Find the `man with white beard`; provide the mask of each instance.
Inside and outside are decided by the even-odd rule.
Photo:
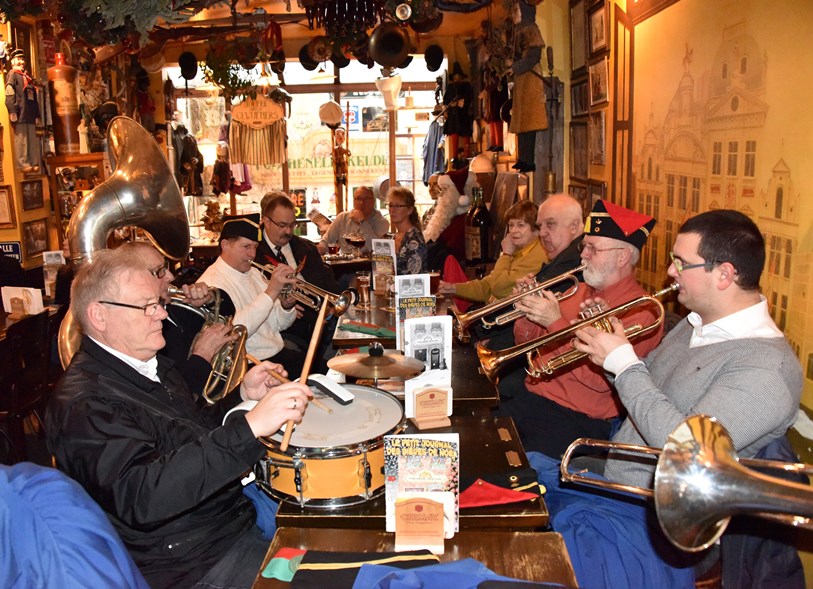
[[[587,308],[600,300],[606,309],[616,307],[646,294],[635,279],[635,268],[641,252],[656,219],[599,199],[586,221],[583,240],[579,245],[584,266],[583,281],[574,295],[560,302],[552,291],[542,291],[540,296],[529,295],[517,301],[516,308],[526,314],[514,324],[514,339],[518,345],[566,329]],[[585,358],[551,375],[539,377],[527,376],[524,381],[524,389],[511,391],[513,396],[504,400],[498,412],[513,417],[526,451],[538,451],[557,459],[572,441],[580,437],[608,439],[612,432],[613,422],[622,415],[623,407],[602,369]],[[625,325],[651,325],[657,317],[649,307],[626,314],[620,318]],[[663,335],[660,327],[635,341],[635,348],[643,356],[656,347]],[[567,339],[557,347],[545,349],[537,360],[537,365],[572,349],[571,339]]]

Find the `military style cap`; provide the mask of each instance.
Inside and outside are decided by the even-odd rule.
[[[604,200],[599,199],[595,204],[585,223],[584,234],[617,239],[633,245],[640,250],[645,244],[656,222],[653,217],[636,212]]]
[[[257,213],[249,214],[229,216],[224,216],[223,228],[220,236],[220,240],[231,237],[243,237],[255,241],[260,241],[261,237],[260,215]]]

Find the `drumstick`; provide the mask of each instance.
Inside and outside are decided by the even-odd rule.
[[[304,363],[300,379],[301,382],[306,382],[321,336],[327,309],[330,303],[328,297],[324,297],[323,301],[316,319],[314,330],[311,339]],[[284,434],[279,449],[283,453],[287,451],[294,426],[293,420],[288,420]]]
[[[315,398],[312,398],[309,403],[331,414],[334,413],[332,409],[322,402]],[[274,371],[266,367],[266,371],[275,378],[282,383],[288,383],[292,382],[291,380]],[[261,365],[261,361],[251,354],[246,354],[246,359],[256,365]]]

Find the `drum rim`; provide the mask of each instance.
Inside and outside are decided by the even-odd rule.
[[[275,440],[271,435],[259,439],[265,445],[270,453],[272,452],[281,457],[307,459],[314,457],[321,457],[318,459],[325,459],[349,457],[360,453],[361,445],[364,444],[367,451],[375,449],[382,445],[384,436],[391,435],[397,435],[405,430],[407,423],[404,407],[396,396],[388,391],[375,387],[350,383],[351,384],[342,384],[352,392],[354,388],[375,391],[382,394],[385,398],[389,397],[400,410],[400,419],[388,430],[380,435],[352,444],[333,446],[311,447],[301,447],[291,443],[285,452],[281,452],[279,448],[281,440]]]

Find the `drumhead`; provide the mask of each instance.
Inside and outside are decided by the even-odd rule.
[[[342,405],[322,392],[314,392],[314,396],[332,409],[334,413],[329,413],[313,405],[309,405],[301,423],[296,425],[289,444],[289,454],[292,446],[302,449],[321,449],[350,446],[379,438],[391,432],[403,421],[404,411],[400,402],[392,395],[382,390],[362,385],[346,384],[346,388],[356,396],[349,405]],[[283,432],[278,432],[270,439],[278,444],[282,442]]]

